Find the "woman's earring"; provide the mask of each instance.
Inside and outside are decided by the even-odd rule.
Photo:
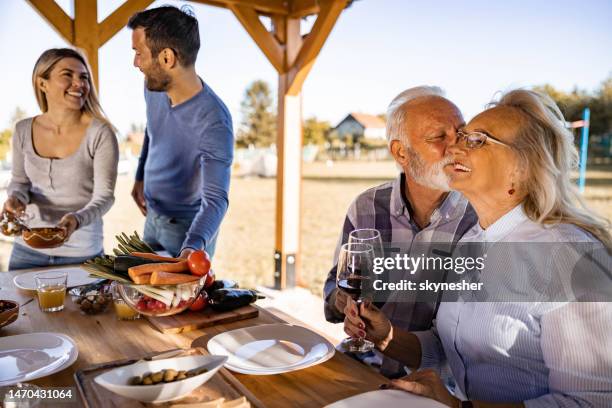
[[[515,192],[514,185],[513,181],[512,184],[511,189],[508,190],[508,194],[511,195],[513,195]]]

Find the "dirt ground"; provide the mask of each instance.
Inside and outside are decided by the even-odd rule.
[[[332,167],[322,163],[305,164],[304,168],[301,245],[302,249],[302,278],[314,294],[320,294],[331,260],[337,238],[342,226],[346,209],[357,194],[394,176],[395,168],[392,162],[335,163]],[[234,178],[231,182],[229,210],[223,222],[213,264],[218,276],[235,279],[245,287],[259,285],[272,286],[273,280],[275,179],[251,178]],[[130,194],[133,178],[121,175],[117,184],[115,205],[105,217],[105,248],[107,252],[113,247],[114,236],[120,232],[143,231],[144,218],[133,203]],[[586,195],[588,203],[597,211],[612,221],[612,169],[590,171]],[[10,242],[0,242],[0,268],[6,270],[11,247]],[[356,179],[355,175],[366,175]]]

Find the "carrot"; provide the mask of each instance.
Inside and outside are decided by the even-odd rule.
[[[157,263],[145,264],[132,267],[128,268],[128,274],[133,280],[135,276],[138,276],[144,274],[149,274],[157,271],[170,272],[174,273],[179,272],[185,272],[189,270],[187,261],[184,260],[180,262],[170,263]]]
[[[179,273],[170,273],[162,271],[156,271],[151,274],[150,283],[152,285],[168,285],[185,283],[197,281],[201,278],[197,276]]]
[[[135,252],[131,252],[130,255],[142,258],[160,261],[169,262],[180,262],[184,260],[184,259],[177,258],[167,257],[152,253]]]
[[[133,278],[132,278],[135,284],[150,284],[150,279],[152,274],[141,274],[143,275],[136,276]]]

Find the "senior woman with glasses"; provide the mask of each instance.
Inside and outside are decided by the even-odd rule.
[[[350,335],[369,339],[388,356],[402,361],[414,371],[409,376],[392,382],[390,386],[435,399],[450,407],[612,407],[612,318],[610,256],[612,244],[608,223],[585,208],[570,179],[570,172],[577,156],[571,133],[565,129],[563,115],[549,97],[531,91],[515,90],[506,94],[491,108],[478,115],[458,134],[457,143],[449,149],[454,160],[446,169],[452,188],[463,193],[473,206],[480,222],[462,238],[461,242],[478,242],[481,247],[499,249],[490,253],[477,277],[480,281],[500,283],[512,295],[510,299],[495,298],[495,293],[479,302],[480,294],[468,293],[453,302],[442,302],[438,311],[435,327],[430,331],[408,332],[393,327],[380,311],[370,304],[361,304],[359,311],[354,301],[346,306],[345,331]],[[448,363],[456,384],[453,396],[440,379],[439,372]],[[576,291],[575,283],[588,285],[589,276],[596,268],[603,278],[591,288],[599,297],[588,291]],[[593,249],[599,248],[595,268],[576,268],[585,259],[594,260]],[[552,294],[547,291],[552,285],[566,290]],[[550,248],[547,254],[537,248]]]

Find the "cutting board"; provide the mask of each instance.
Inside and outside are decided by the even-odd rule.
[[[74,375],[75,381],[84,406],[88,408],[105,408],[110,407],[133,408],[156,407],[167,407],[181,403],[188,404],[200,402],[206,402],[222,398],[229,401],[245,396],[252,407],[263,408],[263,404],[226,369],[222,368],[208,381],[183,398],[169,403],[149,404],[126,398],[108,391],[94,382],[94,377],[114,368],[134,363],[139,359],[131,359],[108,362],[79,370]],[[141,357],[155,359],[156,355],[172,354],[172,357],[201,354],[208,355],[207,351],[202,348],[192,348],[174,353],[170,352],[156,353],[149,354]]]
[[[252,305],[248,305],[228,312],[216,312],[209,308],[198,312],[187,311],[176,315],[162,317],[146,316],[151,325],[163,333],[179,333],[191,331],[217,324],[227,323],[257,317],[259,313],[258,309]]]

